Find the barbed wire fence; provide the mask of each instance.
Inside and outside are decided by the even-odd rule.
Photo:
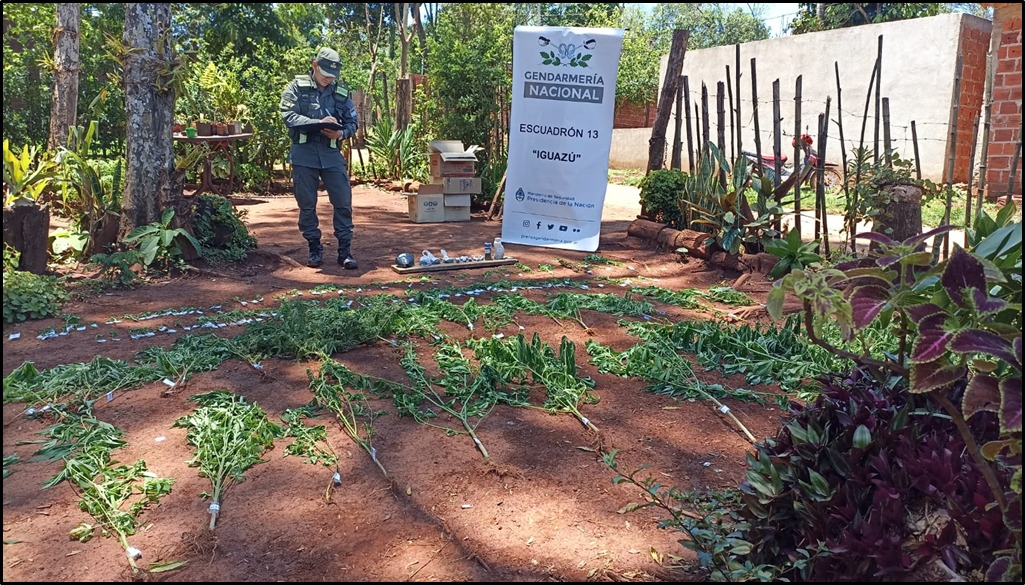
[[[947,192],[944,221],[949,222],[955,173],[959,157],[968,158],[967,205],[964,229],[970,228],[972,198],[971,185],[975,172],[976,151],[982,146],[977,141],[979,112],[974,112],[969,124],[974,130],[968,141],[969,149],[957,148],[960,94],[957,90],[949,122],[910,120],[906,123],[894,123],[889,114],[889,99],[875,90],[875,110],[871,110],[874,86],[880,75],[882,37],[863,112],[841,106],[839,97],[833,105],[833,97],[804,99],[801,94],[801,75],[797,77],[793,106],[794,123],[788,126],[780,112],[782,102],[778,78],[773,84],[772,111],[769,124],[762,125],[759,119],[764,113],[767,100],[757,98],[757,83],[752,84],[750,99],[745,96],[737,74],[737,88],[734,92],[729,65],[725,69],[725,82],[717,80],[713,91],[705,80],[700,88],[691,86],[688,76],[680,75],[674,111],[675,133],[672,138],[671,168],[682,169],[686,160],[691,170],[707,153],[709,142],[716,143],[724,156],[728,145],[731,162],[754,150],[742,142],[745,136],[752,137],[758,151],[753,159],[760,170],[763,163],[762,155],[769,152],[775,160],[774,186],[780,186],[780,162],[786,155],[784,138],[794,141],[794,173],[801,163],[797,135],[817,136],[820,150],[818,168],[814,170],[820,180],[815,182],[815,237],[823,236],[822,247],[828,252],[830,246],[822,178],[825,165],[840,167],[843,175],[843,187],[848,209],[853,209],[848,176],[848,145],[861,149],[860,156],[870,153],[876,166],[882,161],[892,168],[893,154],[906,153],[901,158],[913,162],[917,178],[922,179],[920,144],[937,144],[949,159],[945,165],[944,177],[939,182]],[[827,163],[826,144],[839,144],[843,163]],[[845,222],[851,252],[855,251],[853,214],[847,212]],[[795,218],[801,215],[801,180],[799,176],[794,186]],[[949,252],[949,240],[937,238],[933,249],[945,257]],[[859,131],[844,133],[843,120],[858,121]],[[801,116],[802,107],[813,113],[804,120]],[[756,77],[755,59],[751,60],[751,77]],[[842,93],[837,70],[837,96]],[[800,231],[800,222],[797,218],[794,228]],[[728,98],[728,117],[723,103]],[[980,179],[978,198],[982,195]],[[738,45],[737,70],[740,62]]]

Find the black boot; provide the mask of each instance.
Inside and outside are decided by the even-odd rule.
[[[353,270],[358,268],[358,264],[347,247],[340,247],[338,252],[337,263],[347,270]]]
[[[309,240],[309,256],[307,264],[310,267],[318,267],[322,265],[323,261],[323,247],[319,239],[317,240]]]

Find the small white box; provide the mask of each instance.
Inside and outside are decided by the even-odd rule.
[[[446,205],[444,208],[444,221],[449,222],[466,221],[470,221],[470,206],[450,206]]]
[[[469,207],[471,204],[471,194],[450,194],[446,193],[444,196],[444,207],[462,207],[464,206]]]

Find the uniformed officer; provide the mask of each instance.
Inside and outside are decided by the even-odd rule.
[[[341,66],[341,57],[335,50],[325,47],[319,49],[312,61],[309,73],[296,76],[283,91],[279,109],[291,139],[289,161],[292,166],[295,198],[299,207],[298,228],[309,244],[308,267],[319,267],[323,261],[323,248],[317,213],[317,190],[322,179],[333,207],[333,230],[338,243],[337,262],[346,269],[355,269],[359,266],[351,253],[351,242],[353,233],[352,192],[347,170],[347,162],[341,152],[341,145],[344,140],[354,136],[358,126],[356,111],[347,88],[337,81]],[[336,123],[341,129],[308,127],[319,123]]]

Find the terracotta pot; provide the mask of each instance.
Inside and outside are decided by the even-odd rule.
[[[229,134],[228,127],[227,123],[219,122],[215,124],[216,131],[216,135],[221,136],[225,136]]]

